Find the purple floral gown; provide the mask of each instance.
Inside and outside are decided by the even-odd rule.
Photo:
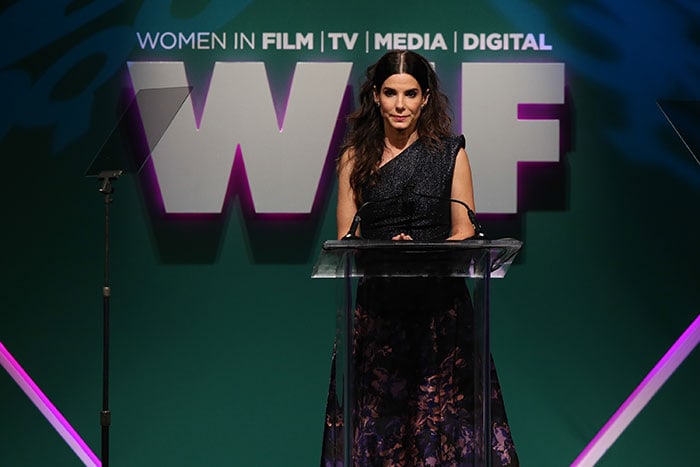
[[[355,385],[353,465],[358,466],[474,466],[477,441],[474,428],[473,397],[472,329],[473,309],[465,280],[458,278],[375,278],[361,280],[357,293],[353,350]],[[364,201],[375,201],[376,209],[364,213],[361,229],[365,239],[389,239],[401,231],[410,234],[414,240],[433,241],[446,239],[450,230],[450,205],[443,200],[449,198],[456,154],[465,145],[463,137],[445,138],[441,147],[433,147],[419,140],[381,168],[378,180],[363,187]],[[519,466],[518,460],[506,417],[499,382],[493,369],[491,394],[492,438],[491,460],[494,466]],[[321,461],[323,467],[343,467],[343,413],[337,402],[335,373],[332,369]],[[388,199],[399,200],[391,203],[381,202]]]

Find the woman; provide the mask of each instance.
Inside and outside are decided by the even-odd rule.
[[[376,279],[361,280],[357,293],[353,355],[355,386],[353,465],[365,466],[474,466],[473,367],[471,361],[473,308],[464,280],[457,278],[420,278]],[[368,239],[434,241],[467,239],[476,231],[463,204],[449,202],[450,198],[474,207],[471,173],[463,136],[451,136],[447,100],[429,63],[418,54],[408,51],[389,52],[367,70],[367,79],[360,89],[360,106],[350,117],[351,128],[338,163],[339,188],[337,211],[338,238],[351,233],[353,217],[362,206],[361,236]],[[494,371],[492,397],[492,459],[494,467],[519,465],[503,406],[500,388]],[[334,397],[335,379],[332,375],[324,438],[322,465],[342,465],[342,417]]]

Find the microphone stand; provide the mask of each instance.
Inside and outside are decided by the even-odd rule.
[[[85,175],[89,177],[97,177],[101,184],[99,190],[104,196],[104,281],[102,289],[103,303],[103,399],[100,413],[101,437],[101,461],[103,467],[109,467],[109,430],[111,423],[111,413],[109,407],[109,375],[110,305],[111,287],[109,282],[110,224],[110,205],[113,200],[114,187],[113,182],[126,173],[138,174],[190,93],[191,86],[174,87],[145,89],[138,90],[129,102],[109,136],[95,156]],[[147,144],[138,144],[145,140]]]
[[[103,467],[109,467],[109,430],[111,423],[111,413],[109,409],[109,343],[110,329],[109,325],[111,288],[109,282],[110,208],[113,198],[114,189],[112,183],[122,175],[123,170],[110,170],[100,172],[99,177],[102,184],[99,190],[104,196],[104,281],[102,290],[103,300],[103,364],[102,409],[100,413],[101,437],[101,461]]]

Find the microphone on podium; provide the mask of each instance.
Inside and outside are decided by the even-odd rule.
[[[485,234],[483,228],[477,219],[474,211],[470,208],[468,204],[460,200],[453,198],[449,198],[431,195],[428,195],[423,193],[412,191],[412,195],[413,194],[417,196],[422,197],[444,201],[448,201],[452,203],[456,203],[462,206],[466,209],[469,219],[474,229],[475,233],[474,237],[481,238],[485,238]]]
[[[448,198],[449,201],[457,203],[465,207],[470,221],[475,231],[474,237],[485,238],[485,234],[483,228],[477,219],[475,213],[468,205],[468,204],[460,200],[452,198]]]
[[[373,204],[372,202],[365,202],[359,207],[354,216],[350,227],[348,231],[342,238],[342,240],[358,239],[361,238],[356,235],[357,229],[359,226],[362,219],[360,215],[363,209],[368,205]]]
[[[485,238],[485,234],[481,225],[477,220],[475,212],[470,208],[468,204],[460,200],[452,198],[448,198],[424,194],[414,191],[414,184],[408,184],[402,191],[400,195],[395,196],[375,201],[368,201],[364,203],[359,207],[354,216],[350,227],[348,231],[342,238],[344,240],[359,239],[356,232],[362,221],[362,213],[367,207],[372,205],[396,200],[401,198],[405,198],[410,194],[417,196],[460,204],[466,209],[469,219],[475,231],[474,237],[481,238]]]
[[[374,201],[368,201],[362,204],[357,210],[354,216],[350,227],[348,231],[342,238],[344,240],[358,239],[361,238],[355,234],[362,220],[362,214],[364,210],[368,207],[376,204],[380,204],[386,202],[394,201],[405,196],[405,191],[400,195]]]

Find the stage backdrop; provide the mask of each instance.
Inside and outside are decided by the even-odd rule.
[[[139,89],[190,87],[184,104],[150,101],[137,110],[148,127],[131,152],[152,155],[141,172],[117,179],[111,206],[111,460],[116,466],[279,465],[318,465],[335,318],[334,282],[309,278],[322,241],[334,237],[334,161],[366,67],[389,49],[408,48],[424,54],[436,67],[453,108],[455,132],[465,134],[475,177],[477,211],[490,236],[520,238],[525,247],[506,278],[493,284],[493,350],[515,439],[524,467],[568,466],[700,312],[698,221],[700,169],[658,107],[657,100],[700,100],[700,10],[695,0],[601,0],[353,1],[214,0],[210,1],[27,0],[4,3],[0,10],[2,104],[0,122],[3,273],[0,285],[0,337],[6,362],[11,354],[96,454],[100,453],[101,363],[104,203],[98,181],[84,174]],[[633,466],[689,465],[697,456],[700,382],[697,351],[688,358],[604,456],[598,465]],[[0,369],[0,466],[80,466],[79,459],[6,371]]]

